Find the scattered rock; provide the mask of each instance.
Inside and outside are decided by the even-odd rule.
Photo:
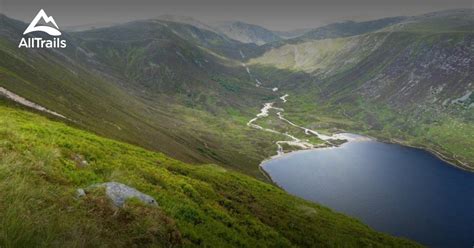
[[[85,196],[86,194],[84,190],[85,189],[80,188],[78,190],[77,188],[76,195],[79,199],[80,198]]]
[[[123,184],[115,182],[108,182],[106,183],[95,184],[88,187],[88,189],[99,188],[105,188],[105,192],[108,198],[112,200],[113,204],[118,207],[123,207],[126,200],[131,198],[135,198],[146,204],[154,206],[159,206],[154,198],[139,191],[133,188]],[[80,188],[78,192],[79,195]]]

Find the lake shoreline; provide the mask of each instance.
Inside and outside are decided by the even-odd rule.
[[[368,135],[362,135],[356,134],[356,135],[365,137],[369,140],[376,141],[388,144],[394,144],[425,151],[433,155],[439,159],[456,168],[473,173],[474,173],[474,168],[455,158],[450,155],[443,154],[443,153],[431,148],[427,147],[413,145],[401,140],[391,139],[392,138],[375,137]],[[265,170],[263,167],[264,163],[268,162],[268,161],[299,152],[308,152],[316,150],[325,149],[329,149],[338,148],[341,146],[350,142],[361,142],[356,140],[349,141],[350,140],[338,145],[327,145],[319,147],[315,147],[310,149],[304,149],[296,150],[281,154],[274,155],[261,161],[259,165],[259,169],[265,177],[273,183],[281,188],[271,177]],[[349,133],[341,130],[342,131],[334,134]]]
[[[392,139],[378,139],[378,141],[389,144],[396,144],[429,152],[431,154],[435,156],[439,159],[449,164],[450,165],[463,170],[474,173],[474,167],[472,167],[461,161],[455,158],[451,155],[444,154],[441,152],[429,147],[423,146],[412,145],[405,141]]]

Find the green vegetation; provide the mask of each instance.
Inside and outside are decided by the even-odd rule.
[[[358,247],[417,246],[411,242],[375,232],[357,221],[318,205],[289,195],[276,187],[215,165],[189,165],[169,158],[162,154],[149,151],[130,145],[99,137],[15,108],[7,107],[3,104],[0,108],[0,188],[2,194],[0,201],[0,247],[39,247],[63,246],[71,247],[110,246],[115,247],[148,246],[169,247],[173,246],[244,247],[275,247],[308,246]],[[76,198],[75,190],[95,183],[109,181],[122,182],[152,196],[157,200],[159,207],[146,206],[134,200],[128,201],[123,209],[115,209],[101,191],[96,191],[83,198]],[[89,162],[87,166],[77,164],[76,160],[78,156]]]
[[[245,127],[245,123],[258,112],[259,98],[268,97],[256,89],[243,68],[227,67],[216,62],[222,62],[222,57],[217,58],[199,47],[183,40],[164,26],[156,24],[149,27],[150,34],[158,34],[163,40],[140,43],[134,40],[129,43],[109,41],[110,36],[115,34],[115,27],[111,32],[107,29],[84,34],[84,39],[71,44],[60,54],[44,49],[32,54],[27,50],[17,50],[17,39],[0,38],[0,86],[44,107],[58,112],[70,119],[72,125],[104,136],[165,153],[174,158],[191,163],[217,163],[265,180],[258,168],[260,161],[273,154],[275,149],[271,136]],[[12,33],[12,37],[22,34],[21,24],[0,14],[3,31]],[[122,26],[124,38],[128,40],[130,28],[137,35],[149,29],[137,27],[145,23]],[[187,26],[181,28],[199,32],[194,28]],[[246,102],[242,101],[240,95],[247,95]],[[203,70],[203,66],[210,67],[210,73]],[[207,33],[211,39],[217,35]],[[177,56],[178,51],[184,58]],[[96,66],[101,63],[105,68]],[[94,73],[102,68],[101,73]]]
[[[230,108],[226,109],[226,113],[222,113],[217,115],[212,115],[205,111],[176,106],[175,110],[186,124],[188,139],[192,138],[198,140],[203,140],[204,144],[200,151],[214,157],[216,161],[218,161],[225,165],[232,164],[232,166],[225,166],[233,169],[253,176],[262,180],[267,180],[260,171],[258,166],[261,161],[271,156],[275,155],[277,148],[274,142],[285,137],[272,133],[259,131],[247,126],[247,122],[260,111],[256,108],[244,112],[234,108]]]
[[[389,106],[380,104],[373,104],[361,98],[349,104],[339,104],[319,102],[316,106],[306,102],[314,96],[307,96],[289,100],[285,109],[289,119],[314,129],[329,133],[345,131],[363,134],[383,140],[426,149],[440,155],[443,159],[471,170],[474,163],[474,151],[473,147],[474,133],[474,127],[465,116],[442,114],[428,108],[417,115],[409,114],[409,112],[398,112]],[[459,110],[467,116],[471,116],[474,109]]]

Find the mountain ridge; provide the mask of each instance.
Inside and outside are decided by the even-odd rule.
[[[223,34],[232,39],[245,43],[254,43],[258,45],[261,45],[281,40],[281,38],[272,31],[260,26],[252,24],[245,23],[240,21],[234,21],[232,22],[226,22],[216,25],[215,24],[215,29],[219,32]]]

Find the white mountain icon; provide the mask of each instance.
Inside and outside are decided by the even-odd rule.
[[[52,16],[47,16],[47,15],[43,9],[41,9],[37,14],[30,24],[26,29],[23,34],[24,35],[32,32],[39,31],[44,32],[52,36],[60,36],[61,32],[58,30],[59,28],[54,19]],[[40,20],[41,18],[46,23],[52,23],[56,28],[56,29],[52,27],[48,26],[37,25]]]

